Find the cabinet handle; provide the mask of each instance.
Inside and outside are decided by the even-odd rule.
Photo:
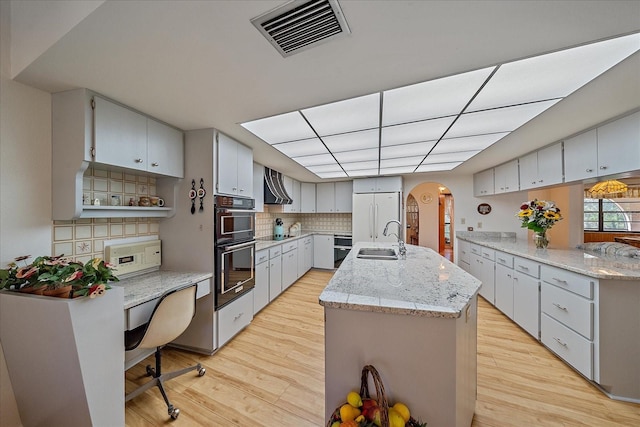
[[[567,312],[567,307],[562,306],[559,304],[554,302],[553,304],[552,302],[553,305],[559,309],[564,311]]]
[[[542,179],[537,182],[541,183],[543,182],[543,179]]]
[[[600,166],[599,169],[602,170],[606,170],[607,168],[607,166]]]
[[[136,160],[135,158],[135,163],[138,163],[139,164],[143,162],[143,159],[139,158],[137,158]]]
[[[506,260],[502,258],[498,258],[499,261],[503,263],[507,262],[506,261]]]
[[[527,271],[529,270],[528,267],[527,267],[520,265],[518,267],[523,270],[527,270]]]
[[[586,169],[586,172],[589,173],[593,172],[593,169]]]
[[[245,190],[241,188],[239,191],[242,192]]]
[[[239,320],[241,316],[242,317],[244,313],[242,312],[240,313],[236,316],[234,317],[234,321],[238,320],[238,318]]]
[[[235,191],[238,189],[236,187],[232,187],[232,190]]]
[[[159,165],[159,163],[155,162],[154,162],[150,165],[153,167],[158,167]]]
[[[553,337],[556,342],[562,346],[566,348],[568,347],[567,344],[558,338],[557,337]]]
[[[534,182],[531,182],[531,184],[536,184],[536,181],[532,181]]]
[[[552,279],[560,283],[568,284],[567,283],[567,282],[568,281],[557,278],[553,277]]]
[[[511,274],[507,274],[507,277],[510,278],[512,277]]]

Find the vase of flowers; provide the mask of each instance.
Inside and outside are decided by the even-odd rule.
[[[556,222],[563,219],[559,209],[554,202],[535,199],[521,204],[519,212],[515,215],[521,219],[521,227],[529,229],[534,232],[534,241],[536,248],[545,249],[549,243],[547,232]]]

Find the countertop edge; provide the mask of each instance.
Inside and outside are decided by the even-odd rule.
[[[333,301],[326,301],[319,298],[319,304],[324,307],[340,309],[346,309],[358,311],[374,312],[391,314],[408,315],[420,317],[441,318],[446,318],[453,319],[460,318],[464,310],[470,304],[466,304],[462,311],[447,311],[448,309],[444,307],[440,307],[434,310],[428,310],[416,308],[409,308],[393,307],[378,305],[371,305],[359,303],[353,303]]]

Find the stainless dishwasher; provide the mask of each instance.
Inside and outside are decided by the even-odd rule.
[[[352,236],[344,234],[334,234],[334,268],[338,268],[351,249],[352,245]]]

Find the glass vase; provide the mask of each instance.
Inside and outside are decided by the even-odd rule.
[[[539,232],[534,232],[534,242],[537,249],[546,249],[549,243],[549,240],[546,235],[546,229],[545,231]]]

